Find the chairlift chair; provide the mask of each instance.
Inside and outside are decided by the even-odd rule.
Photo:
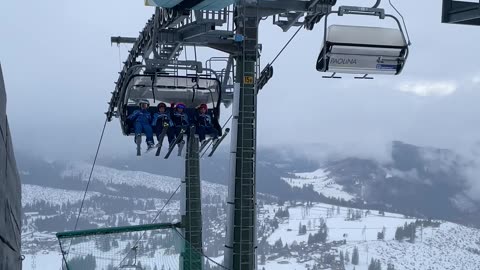
[[[409,44],[406,38],[399,20],[395,16],[385,13],[384,9],[374,8],[348,7],[343,6],[337,11],[333,11],[325,16],[324,34],[323,47],[318,58],[316,66],[317,70],[321,72],[332,72],[333,76],[325,76],[325,78],[340,78],[335,76],[337,73],[356,74],[364,74],[364,77],[355,77],[362,79],[369,79],[368,74],[399,75],[402,70],[408,57],[408,51]],[[373,27],[349,25],[332,25],[328,26],[328,16],[333,13],[342,16],[346,14],[376,16],[380,19],[391,18],[397,23],[398,28]]]
[[[208,114],[211,114],[214,127],[221,133],[223,132],[219,123],[220,113],[220,104],[222,99],[221,84],[218,79],[194,75],[190,76],[177,76],[156,73],[158,74],[135,74],[130,77],[117,106],[122,128],[123,134],[127,136],[134,136],[133,124],[126,118],[138,108],[138,102],[141,100],[148,100],[151,106],[149,110],[153,115],[157,110],[157,105],[162,102],[167,104],[178,103],[184,103],[187,107],[186,112],[191,120],[196,112],[196,108],[201,104],[207,104],[209,108]]]

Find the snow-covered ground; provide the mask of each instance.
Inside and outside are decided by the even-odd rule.
[[[159,175],[138,171],[119,170],[102,166],[96,166],[93,174],[92,179],[108,184],[126,184],[134,186],[141,186],[158,190],[165,192],[170,193],[176,190],[181,180],[177,178]],[[87,181],[91,170],[91,164],[83,163],[72,163],[62,174],[63,177],[75,177],[79,176],[83,181]],[[203,195],[218,195],[226,197],[227,191],[226,186],[212,183],[206,181],[202,181]]]
[[[480,230],[442,221],[441,227],[436,228],[428,227],[416,230],[416,243],[393,241],[397,227],[416,220],[399,214],[387,213],[381,215],[376,211],[368,211],[334,206],[320,203],[308,207],[300,205],[288,207],[289,217],[280,221],[278,229],[266,232],[267,242],[273,245],[279,239],[290,246],[295,243],[307,242],[309,234],[316,234],[323,219],[329,229],[327,242],[346,241],[346,244],[338,244],[334,252],[348,252],[351,256],[355,246],[359,251],[359,265],[346,264],[346,270],[367,270],[371,258],[379,259],[382,263],[382,269],[386,270],[387,263],[393,263],[396,270],[480,270],[480,256],[473,251],[480,251]],[[48,269],[59,270],[61,265],[61,257],[53,233],[42,233],[31,227],[24,230],[25,234],[22,239],[27,245],[24,249],[26,257],[22,267],[27,270]],[[141,172],[125,171],[99,166],[94,171],[94,180],[106,183],[125,184],[172,192],[179,186],[180,179]],[[298,173],[282,180],[293,186],[300,187],[311,184],[317,192],[329,197],[342,198],[347,200],[355,198],[342,190],[341,186],[328,177],[325,171],[319,170],[311,173]],[[59,205],[68,201],[72,203],[81,200],[83,191],[72,191],[25,184],[22,187],[22,204],[44,201]],[[295,256],[278,258],[267,260],[266,265],[259,265],[259,269],[272,270],[302,270],[312,266],[321,255],[320,251],[312,253],[310,260],[299,262]],[[90,168],[89,164],[73,164],[63,173],[64,177],[79,176],[86,181]],[[263,204],[259,211],[259,223],[273,219],[277,211],[282,207],[270,204]],[[227,191],[227,187],[203,181],[203,191],[205,195],[219,195],[225,199]],[[166,257],[160,252],[148,260],[168,262],[171,269],[178,269],[178,253]],[[180,206],[179,200],[173,200],[163,212],[172,216],[179,213]],[[219,210],[222,218],[215,219],[211,224],[218,223],[223,227],[217,231],[224,231],[225,214]],[[361,213],[361,218],[357,220],[346,219],[353,212]],[[307,225],[307,234],[299,235],[299,225]],[[155,200],[156,209],[160,209],[166,200]],[[88,191],[86,200],[91,199],[100,194]],[[385,230],[385,240],[377,240],[377,234]],[[36,249],[35,241],[49,244]],[[93,246],[84,250],[100,254]],[[118,250],[124,249],[124,243],[120,243]],[[214,259],[222,264],[221,256]],[[106,260],[112,260],[110,255],[105,255]],[[139,222],[129,220],[133,225]],[[153,209],[151,215],[157,212]]]
[[[308,240],[308,234],[317,232],[321,218],[325,221],[328,227],[328,242],[346,240],[346,244],[340,244],[336,250],[351,254],[356,246],[359,251],[359,265],[346,264],[346,270],[367,270],[371,258],[380,259],[385,270],[387,263],[393,263],[396,270],[480,270],[480,255],[476,254],[470,250],[480,250],[480,231],[475,229],[443,221],[439,228],[428,227],[416,230],[416,243],[394,241],[396,228],[415,221],[415,219],[407,218],[402,215],[391,213],[379,215],[377,211],[362,211],[362,218],[358,220],[345,220],[351,210],[326,204],[315,204],[310,207],[301,206],[289,207],[289,218],[285,218],[280,222],[279,227],[270,234],[266,241],[272,244],[279,239],[290,246],[295,242],[300,243]],[[28,254],[24,263],[24,269],[59,269],[60,259],[58,252],[49,251],[48,255],[38,252],[35,256]],[[273,270],[302,270],[313,266],[314,260],[300,262],[294,257],[280,257],[269,261],[264,265],[260,265],[258,269]],[[265,204],[260,212],[259,220],[272,219],[281,206]],[[299,223],[307,226],[307,235],[298,235]],[[166,260],[173,266],[177,265],[178,255],[174,254]],[[165,256],[156,256],[149,261],[165,262]],[[385,230],[385,240],[377,240],[377,233]],[[312,254],[313,258],[320,258],[320,254]],[[217,257],[216,261],[222,262],[222,257]],[[122,242],[118,250],[125,248]],[[97,250],[93,245],[90,250]],[[36,268],[31,267],[36,264]]]
[[[414,222],[415,219],[406,218],[402,215],[387,213],[383,216],[376,211],[371,211],[366,215],[364,210],[362,219],[353,221],[346,219],[349,209],[334,207],[324,204],[316,204],[309,208],[302,206],[289,208],[289,218],[282,221],[277,229],[266,239],[271,245],[280,238],[284,244],[292,245],[294,241],[300,243],[307,240],[309,233],[313,234],[318,231],[319,220],[324,219],[328,227],[328,242],[346,240],[346,244],[340,246],[337,250],[347,252],[351,255],[355,246],[359,249],[360,264],[355,266],[350,264],[345,265],[347,270],[367,270],[371,259],[380,259],[385,270],[387,263],[393,263],[396,270],[480,270],[480,255],[476,254],[471,250],[480,250],[480,230],[443,221],[439,228],[426,227],[422,229],[417,228],[415,244],[407,241],[402,242],[394,240],[396,229],[406,223]],[[290,258],[280,258],[270,262],[264,266],[266,270],[287,269],[306,269],[306,263],[298,263]],[[279,207],[266,206],[266,213],[263,218],[272,217]],[[298,235],[299,224],[307,225],[307,235]],[[385,240],[377,240],[377,233],[385,229]]]
[[[337,198],[338,199],[351,200],[356,197],[344,191],[342,186],[336,183],[333,179],[329,178],[327,172],[322,169],[319,169],[313,172],[299,173],[295,173],[289,178],[282,178],[286,183],[293,187],[299,187],[301,188],[312,184],[314,191],[327,197]]]

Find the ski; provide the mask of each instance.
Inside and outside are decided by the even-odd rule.
[[[137,156],[141,156],[141,136],[136,136],[135,138],[135,142],[137,146],[136,151],[137,149]]]
[[[169,147],[168,151],[165,157],[163,158],[168,159],[176,145],[182,141],[183,140],[183,136],[185,132],[185,129],[182,128],[179,134]]]
[[[205,140],[204,140],[201,145],[200,148],[199,153],[201,153],[205,148],[212,140],[213,139],[209,138]]]
[[[231,129],[227,128],[222,136],[213,144],[212,149],[209,155],[207,156],[209,157],[213,156],[213,155],[218,147],[228,134],[231,131],[229,130]]]
[[[165,122],[161,133],[158,137],[157,139],[158,141],[158,145],[157,150],[155,156],[159,156],[160,154],[164,139],[167,133],[169,127],[170,126],[166,123]]]

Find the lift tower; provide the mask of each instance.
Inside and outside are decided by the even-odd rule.
[[[258,27],[259,23],[257,1],[240,0],[236,7],[236,14],[233,20],[237,28],[236,34],[243,39],[235,58],[237,64],[235,81],[237,88],[234,94],[234,100],[231,149],[232,173],[228,200],[227,200],[229,220],[227,231],[227,239],[225,257],[226,266],[230,269],[235,270],[255,269],[256,263],[256,179],[255,174],[256,162],[257,93],[255,85],[257,76],[258,44]]]
[[[336,4],[336,0],[257,0],[205,1],[211,3],[215,2],[215,8],[209,9],[209,5],[198,5],[199,1],[184,1],[173,7],[166,7],[163,1],[146,1],[150,4],[157,6],[155,14],[138,38],[113,37],[112,43],[133,43],[133,47],[117,82],[107,114],[109,120],[114,116],[122,116],[124,93],[130,88],[129,79],[141,73],[142,68],[147,73],[177,74],[179,67],[191,71],[193,65],[196,73],[201,63],[197,62],[179,60],[180,51],[186,46],[201,46],[219,50],[229,55],[226,71],[219,73],[222,78],[222,95],[229,94],[224,91],[230,78],[230,68],[234,68],[234,78],[231,153],[231,170],[228,199],[228,215],[225,251],[225,265],[228,270],[256,270],[256,194],[257,92],[271,77],[271,72],[259,72],[260,47],[258,43],[258,31],[260,19],[273,16],[273,23],[286,32],[294,27],[304,27],[310,30]],[[184,200],[181,226],[183,235],[186,241],[181,257],[181,268],[201,270],[202,260],[197,252],[202,250],[200,168],[198,152],[198,143],[195,139],[189,141],[185,163],[185,177],[183,182]],[[269,64],[268,71],[273,68]]]

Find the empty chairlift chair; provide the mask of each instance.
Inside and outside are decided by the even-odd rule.
[[[400,74],[404,66],[408,56],[408,44],[399,21],[394,16],[384,14],[383,9],[370,9],[366,8],[363,10],[372,10],[368,13],[352,12],[345,12],[345,8],[356,11],[358,8],[348,7],[341,7],[338,14],[376,15],[381,18],[390,17],[396,21],[399,27],[398,29],[390,28],[360,26],[346,25],[332,25],[327,28],[327,16],[325,20],[324,44],[317,61],[316,67],[319,72],[333,72],[332,78],[336,73],[359,74],[365,74],[363,78],[367,78],[368,74],[396,75]]]

